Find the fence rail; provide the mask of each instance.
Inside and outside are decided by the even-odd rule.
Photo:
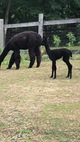
[[[79,23],[80,23],[80,18],[75,18],[77,19],[72,19],[62,20],[58,20],[48,21],[44,21],[44,25],[55,25],[66,24]]]
[[[27,22],[29,23],[25,23],[13,24],[8,24],[4,25],[4,28],[12,28],[25,27],[31,27],[38,26],[38,22]]]

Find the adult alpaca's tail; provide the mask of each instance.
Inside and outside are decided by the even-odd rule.
[[[3,51],[0,56],[0,67],[1,65],[1,64],[8,53],[9,51],[9,42],[5,47]]]

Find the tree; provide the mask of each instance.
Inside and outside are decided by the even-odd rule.
[[[5,14],[5,24],[8,24],[9,15],[11,4],[12,0],[8,0],[7,2],[7,6]]]
[[[36,21],[38,19],[38,15],[39,13],[43,13],[44,15],[44,20],[65,19],[70,18],[79,18],[80,16],[80,0],[45,0],[47,1],[43,0],[33,0],[35,1],[31,0],[0,0],[0,17],[4,19],[5,19],[5,23],[10,23],[27,22]]]

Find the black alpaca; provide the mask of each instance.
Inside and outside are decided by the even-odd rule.
[[[20,51],[21,49],[24,50],[28,49],[29,53],[30,61],[29,67],[30,69],[33,65],[35,61],[35,57],[36,57],[37,63],[37,67],[39,67],[41,62],[41,52],[39,47],[40,47],[42,43],[42,39],[40,35],[35,32],[31,31],[24,31],[26,32],[22,32],[18,34],[17,34],[11,38],[5,47],[1,55],[0,56],[0,66],[6,56],[11,49],[13,52],[13,53],[10,60],[8,67],[9,70],[15,62],[16,64],[16,69],[19,69],[20,65],[21,58],[20,55]]]
[[[61,59],[59,58],[63,58],[63,60],[66,64],[68,68],[68,72],[67,77],[69,77],[71,80],[72,76],[72,66],[70,62],[69,61],[70,57],[72,57],[72,55],[71,51],[65,48],[51,50],[49,47],[49,45],[47,40],[45,37],[44,42],[45,46],[47,54],[48,54],[49,58],[52,62],[52,70],[51,79],[53,77],[55,80],[56,76],[56,60]]]

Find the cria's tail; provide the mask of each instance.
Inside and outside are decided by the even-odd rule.
[[[70,57],[72,57],[72,52],[70,50]]]

